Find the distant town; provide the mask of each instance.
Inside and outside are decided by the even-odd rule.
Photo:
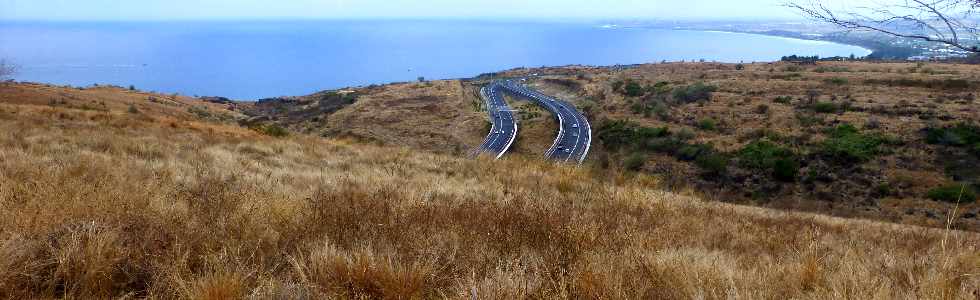
[[[640,28],[648,28],[682,30],[717,31],[758,34],[812,40],[826,41],[863,47],[873,52],[864,59],[902,60],[917,61],[937,61],[968,58],[969,52],[949,46],[944,44],[891,36],[879,33],[860,31],[845,31],[835,26],[816,22],[794,21],[773,21],[769,22],[749,21],[705,21],[695,22],[673,21],[629,21],[605,25],[607,27]]]

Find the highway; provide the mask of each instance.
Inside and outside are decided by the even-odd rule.
[[[480,91],[481,98],[485,101],[490,120],[492,124],[490,132],[476,153],[490,153],[497,159],[501,158],[511,146],[516,139],[518,127],[517,122],[512,111],[505,101],[502,92],[503,87],[500,83],[495,81],[484,87]]]
[[[548,96],[527,87],[513,80],[505,80],[495,83],[508,93],[514,96],[531,100],[551,112],[557,119],[559,126],[558,134],[552,145],[545,154],[547,158],[558,161],[580,164],[584,161],[590,149],[592,136],[591,125],[585,116],[571,104],[565,101]]]

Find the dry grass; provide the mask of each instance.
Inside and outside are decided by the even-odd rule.
[[[487,134],[483,127],[486,122],[486,114],[477,110],[475,105],[483,102],[477,98],[476,90],[464,88],[458,80],[446,80],[421,83],[393,84],[362,90],[357,102],[327,117],[323,124],[314,124],[312,132],[322,132],[328,136],[351,138],[391,145],[406,146],[440,153],[457,154],[464,154],[476,148]]]
[[[515,159],[492,162],[298,136],[286,139],[271,139],[240,128],[187,121],[173,122],[162,117],[28,105],[0,104],[0,298],[94,298],[127,297],[217,299],[234,298],[580,298],[725,299],[730,298],[975,299],[980,291],[980,236],[974,233],[939,230],[712,203],[648,188],[648,178],[617,175],[603,182],[587,169],[572,169],[532,160]]]

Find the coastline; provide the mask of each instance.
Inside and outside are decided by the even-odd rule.
[[[877,50],[866,45],[862,45],[857,43],[849,43],[825,39],[815,38],[808,38],[800,33],[798,36],[790,36],[771,32],[749,31],[731,31],[712,29],[705,30],[699,29],[688,29],[674,28],[675,31],[693,31],[732,34],[741,34],[761,36],[773,37],[791,40],[820,42],[841,45],[857,47],[862,49],[867,52],[863,57],[873,56],[881,51]]]

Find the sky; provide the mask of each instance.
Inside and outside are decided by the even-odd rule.
[[[479,18],[484,19],[507,18],[530,19],[536,18],[557,19],[663,19],[670,20],[715,19],[784,19],[798,17],[796,13],[779,5],[785,0],[0,0],[0,20],[188,20],[313,18],[318,19],[382,18]]]

